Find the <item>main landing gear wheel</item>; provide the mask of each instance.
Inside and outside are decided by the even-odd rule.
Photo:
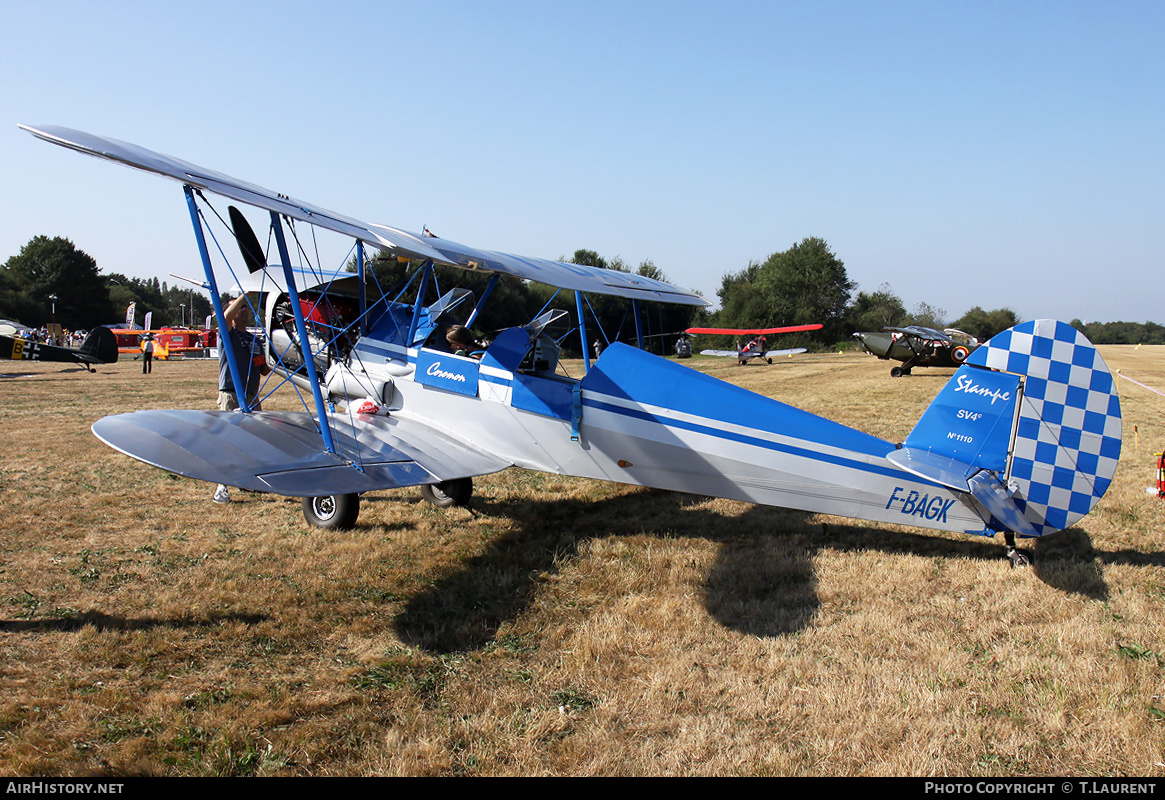
[[[768,364],[771,365],[773,362],[772,358],[766,358]]]
[[[326,529],[341,530],[354,527],[359,511],[359,493],[345,494],[303,498],[302,508],[306,521],[314,526]]]
[[[891,376],[896,378],[903,376],[907,376],[911,374],[910,368],[904,368],[895,366],[890,371]]]
[[[440,508],[447,508],[455,505],[466,506],[472,494],[472,478],[468,477],[441,482],[436,484],[420,486],[422,498],[434,506]]]

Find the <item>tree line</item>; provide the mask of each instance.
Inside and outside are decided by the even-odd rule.
[[[889,284],[883,284],[874,292],[858,291],[857,285],[848,278],[844,265],[823,239],[809,236],[787,250],[771,254],[764,262],[752,262],[742,271],[724,275],[718,293],[722,308],[712,317],[716,327],[759,328],[819,323],[824,327],[810,338],[825,346],[847,342],[854,331],[879,331],[886,327],[920,326],[938,329],[953,326],[982,340],[1020,322],[1018,315],[1008,307],[986,311],[977,306],[951,322],[945,310],[920,301],[910,312]]]
[[[211,307],[209,298],[200,290],[170,287],[156,278],[148,279],[131,278],[119,273],[101,274],[95,260],[66,238],[37,236],[24,245],[19,253],[9,258],[0,269],[0,317],[17,320],[32,327],[40,327],[55,321],[70,330],[87,330],[95,326],[118,323],[125,319],[127,307],[133,302],[139,325],[148,312],[153,312],[152,324],[156,327],[186,324],[200,328]]]
[[[722,277],[717,293],[721,308],[712,314],[702,308],[656,303],[640,304],[648,349],[668,353],[680,331],[696,325],[746,329],[818,323],[824,327],[800,340],[825,348],[849,342],[851,332],[914,325],[935,328],[954,327],[983,340],[1022,321],[1010,307],[985,310],[977,306],[951,321],[946,311],[921,301],[909,312],[888,283],[871,292],[861,291],[848,277],[844,264],[822,238],[807,237],[791,247]],[[102,274],[95,260],[63,237],[36,236],[0,267],[0,318],[11,318],[37,328],[54,320],[69,329],[80,330],[124,320],[127,306],[135,302],[138,320],[153,311],[153,326],[201,325],[212,309],[208,296],[192,287],[168,286],[157,278],[137,279],[118,273]],[[564,309],[573,321],[577,313],[573,293],[505,276],[498,283],[476,326],[486,335],[550,309]],[[590,343],[635,342],[636,329],[630,300],[611,296],[588,296],[584,310]],[[1165,327],[1152,322],[1083,322],[1077,318],[1071,323],[1097,344],[1165,344]],[[417,286],[406,287],[410,264],[380,254],[368,262],[381,288],[391,298],[403,290],[402,301],[415,301]],[[568,262],[627,272],[668,282],[668,276],[649,259],[633,268],[618,257],[605,257],[593,250],[577,249]],[[454,284],[484,291],[488,278],[452,268],[438,268],[432,294]],[[568,337],[563,346],[577,355],[578,342]]]

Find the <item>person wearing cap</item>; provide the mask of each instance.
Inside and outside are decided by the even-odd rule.
[[[152,374],[152,357],[154,350],[154,338],[152,333],[148,332],[141,337],[140,347],[142,352],[143,364],[142,374]]]
[[[220,337],[219,358],[219,380],[218,407],[220,411],[233,411],[241,408],[227,359],[226,347],[231,347],[245,384],[247,405],[252,410],[261,410],[261,404],[258,399],[261,378],[271,372],[263,352],[262,345],[247,329],[250,313],[245,294],[241,294],[223,311],[228,328],[227,335]],[[228,486],[219,483],[212,498],[217,503],[231,502]]]

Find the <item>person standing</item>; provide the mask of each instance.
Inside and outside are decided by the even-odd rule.
[[[226,353],[227,346],[232,349],[245,386],[247,405],[252,410],[261,410],[261,403],[257,401],[261,378],[271,372],[263,352],[261,344],[246,328],[250,319],[250,311],[245,294],[241,294],[223,311],[227,326],[226,336],[220,336],[219,359],[218,407],[220,411],[233,411],[239,409],[240,405]],[[212,498],[217,503],[231,503],[228,487],[219,483]]]
[[[152,374],[152,358],[154,350],[154,339],[152,333],[145,333],[142,338],[140,347],[141,347],[143,362],[143,374]]]

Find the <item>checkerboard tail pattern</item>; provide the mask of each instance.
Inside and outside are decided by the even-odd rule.
[[[1010,484],[1017,489],[1014,496],[1029,523],[1042,535],[1067,528],[1091,511],[1110,485],[1115,472],[1121,448],[1122,423],[1119,400],[1111,373],[1093,345],[1070,324],[1053,320],[1035,320],[1000,333],[972,353],[966,364],[1025,376],[1010,470]]]

